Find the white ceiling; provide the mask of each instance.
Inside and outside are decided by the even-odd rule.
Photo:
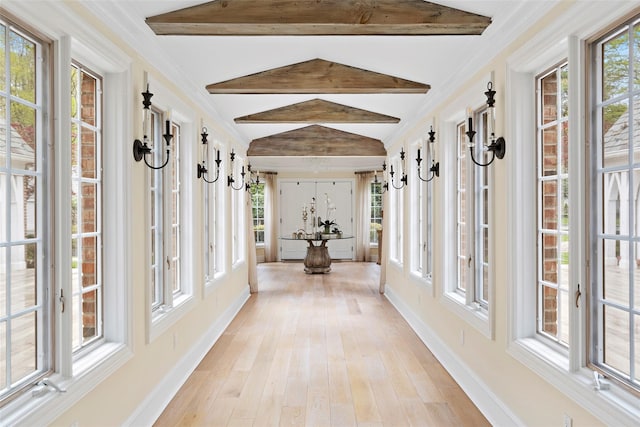
[[[156,36],[144,21],[148,17],[205,2],[198,0],[95,0],[84,2],[88,8],[138,50],[139,54],[162,70],[206,109],[219,118],[226,129],[247,145],[254,139],[305,126],[301,124],[235,124],[234,118],[311,99],[318,98],[401,118],[399,124],[322,124],[330,127],[379,139],[387,146],[413,127],[454,89],[533,23],[559,0],[513,0],[435,1],[440,4],[491,17],[493,22],[481,36],[199,36]],[[432,89],[426,94],[391,94],[279,95],[211,95],[205,89],[206,85],[315,58],[319,58],[419,82],[429,84]],[[318,165],[317,159],[255,159],[251,162],[259,169],[308,169],[310,165]],[[327,163],[326,168],[379,168],[380,159],[344,159]]]

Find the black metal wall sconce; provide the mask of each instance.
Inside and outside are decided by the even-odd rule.
[[[228,186],[235,190],[240,190],[246,187],[244,182],[246,173],[245,174],[245,169],[244,165],[242,166],[240,176],[241,174],[241,180],[240,184],[237,188],[232,184],[237,181],[233,178],[234,168],[235,153],[232,148],[230,155],[230,168],[231,174],[227,178],[227,182]]]
[[[389,188],[388,182],[385,179],[381,184],[381,189],[380,194],[384,194]],[[377,170],[374,175],[374,184],[377,184],[381,182],[378,179]],[[382,167],[383,173],[383,177],[386,170],[386,164],[387,163],[383,162]]]
[[[395,184],[394,179],[395,171],[394,173],[393,165],[390,165],[390,181],[393,188],[397,189],[401,189],[407,185],[407,175],[405,172],[406,168],[405,167],[405,153],[403,148],[401,148],[400,156],[401,164],[400,180],[401,184],[398,186]],[[383,169],[385,169],[384,162],[383,164]]]
[[[149,92],[149,86],[147,85],[146,91],[142,92],[143,102],[143,140],[135,139],[133,145],[133,157],[136,162],[143,160],[146,165],[150,168],[156,170],[164,168],[168,163],[170,156],[170,144],[173,137],[171,133],[171,124],[170,120],[166,120],[166,129],[163,137],[166,143],[166,158],[160,166],[151,165],[147,160],[147,155],[152,153],[154,147],[150,147],[148,143],[149,141],[151,112],[150,110],[152,93]]]
[[[252,169],[250,162],[247,166],[247,171],[249,176],[248,181],[245,185],[245,190],[248,191],[250,190],[252,186],[260,184],[260,180],[259,171],[254,172]],[[255,180],[254,178],[255,175]]]
[[[208,141],[207,136],[208,138],[207,128],[203,126],[203,130],[201,135],[203,148],[203,155],[202,162],[197,165],[197,178],[200,179],[201,178],[205,182],[210,184],[214,183],[218,180],[220,171],[220,165],[221,161],[220,156],[220,150],[216,150],[216,157],[215,161],[216,165],[216,170],[215,179],[211,180],[207,179],[208,170],[206,167],[206,159],[208,159],[208,149],[209,151]]]
[[[492,158],[486,163],[480,163],[475,160],[474,153],[475,144],[473,140],[476,133],[473,129],[473,122],[471,114],[468,119],[468,130],[465,132],[469,140],[468,146],[470,150],[471,160],[477,165],[483,167],[490,165],[496,158],[501,159],[504,157],[506,150],[506,140],[502,137],[496,138],[494,133],[495,121],[495,101],[494,97],[496,93],[493,89],[493,84],[490,80],[487,85],[487,91],[483,93],[486,95],[487,99],[488,112],[489,116],[487,122],[489,126],[488,132],[489,136],[490,144],[483,149],[492,153]]]
[[[233,148],[229,156],[231,161],[230,165],[231,174],[227,178],[227,182],[228,186],[235,190],[242,190],[243,188],[247,191],[249,191],[252,185],[260,184],[259,171],[254,173],[251,168],[250,163],[247,167],[247,172],[245,172],[245,168],[243,164],[240,175],[240,183],[238,187],[232,185],[236,182],[236,178],[233,177],[234,168],[235,154]],[[253,178],[255,173],[256,179],[254,180]],[[245,177],[247,178],[245,183]]]
[[[435,178],[435,177],[439,177],[439,162],[435,162],[432,155],[433,149],[432,151],[431,145],[428,145],[428,151],[432,160],[432,164],[429,169],[430,177],[425,179],[421,175],[421,163],[422,159],[420,155],[420,149],[417,150],[417,155],[416,162],[417,160],[418,177],[421,181],[425,182],[429,182]],[[435,142],[435,132],[431,126],[429,133],[429,143],[432,144]]]

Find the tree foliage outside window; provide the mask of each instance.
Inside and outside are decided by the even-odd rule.
[[[264,183],[252,185],[250,189],[251,194],[253,226],[256,244],[264,244],[264,229],[265,225],[264,216]]]
[[[43,45],[0,17],[0,200],[0,214],[5,220],[0,226],[0,402],[51,370],[53,353],[48,343],[48,331],[52,321],[50,313],[43,303],[51,289],[47,267],[48,237],[42,226],[49,213],[46,201],[40,196],[48,181],[43,169],[44,159],[42,155],[44,129],[39,128],[45,106],[41,94],[37,91],[44,89],[47,84],[40,71],[46,62]],[[39,55],[44,61],[37,61]]]
[[[370,187],[371,195],[370,199],[371,203],[370,209],[371,211],[370,218],[371,216],[370,233],[370,243],[374,244],[378,244],[378,235],[377,231],[382,229],[382,218],[383,214],[382,199],[382,183],[378,182],[372,182]]]

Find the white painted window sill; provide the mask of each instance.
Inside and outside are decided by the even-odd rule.
[[[508,353],[584,408],[602,421],[605,425],[640,425],[640,398],[615,383],[610,383],[610,390],[595,390],[593,371],[587,368],[582,368],[575,372],[569,371],[569,362],[566,356],[534,338],[523,338],[509,344]]]

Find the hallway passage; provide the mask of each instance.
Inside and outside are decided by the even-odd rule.
[[[271,263],[258,265],[259,293],[253,295],[187,381],[157,421],[156,426],[478,426],[490,425],[487,421],[388,301],[378,291],[379,266],[373,263],[333,263],[331,274],[305,275],[301,263]]]

